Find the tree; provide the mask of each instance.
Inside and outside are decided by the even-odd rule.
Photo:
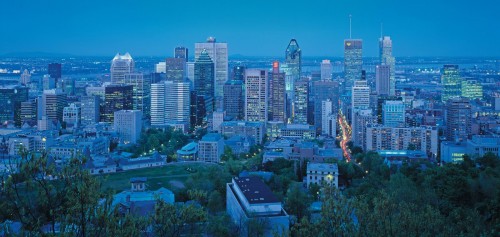
[[[209,196],[208,201],[207,207],[212,213],[216,213],[224,210],[224,201],[221,194],[220,193],[216,191],[212,191]]]
[[[306,193],[303,192],[300,187],[300,184],[294,183],[296,184],[291,185],[287,193],[284,202],[285,200],[285,208],[289,214],[294,215],[296,216],[298,220],[302,219],[305,215],[306,217],[308,213],[308,208],[311,202]]]
[[[167,203],[159,199],[155,207],[155,211],[151,219],[151,224],[155,235],[162,237],[178,237],[185,233],[191,233],[191,234],[202,231],[195,225],[202,224],[207,220],[207,215],[203,208],[192,205],[176,205]]]
[[[354,223],[354,208],[355,208],[354,204],[355,200],[349,199],[343,195],[334,187],[328,185],[324,185],[322,194],[323,196],[323,202],[321,210],[321,218],[320,222],[321,230],[323,234],[322,236],[355,236],[357,233],[357,229]]]

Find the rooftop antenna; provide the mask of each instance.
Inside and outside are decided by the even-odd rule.
[[[353,15],[349,14],[349,34],[350,34],[349,38],[352,39],[352,16]]]
[[[381,33],[381,40],[383,37],[383,22],[381,22],[381,27],[380,25],[381,29],[380,28],[381,32],[380,30]]]

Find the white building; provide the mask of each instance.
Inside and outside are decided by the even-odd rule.
[[[20,78],[20,83],[24,85],[28,85],[31,81],[31,75],[27,69],[25,69],[21,75]]]
[[[353,112],[352,122],[351,126],[352,136],[352,140],[355,146],[359,146],[364,148],[364,138],[366,134],[366,130],[367,126],[373,124],[377,124],[377,116],[373,114],[372,110],[370,109],[354,109]]]
[[[321,80],[332,80],[332,77],[333,67],[330,61],[325,59],[326,60],[322,60],[320,68],[321,72]]]
[[[268,74],[267,70],[253,69],[246,69],[245,72],[245,121],[255,121],[266,122],[268,119]]]
[[[198,143],[198,160],[208,162],[212,162],[216,163],[220,162],[220,159],[224,152],[224,140],[222,136],[220,134],[216,133],[207,133]]]
[[[166,73],[166,62],[160,62],[157,64],[155,64],[155,73]]]
[[[385,36],[379,39],[379,53],[381,64],[389,66],[390,73],[389,88],[389,95],[393,96],[394,94],[395,96],[395,59],[392,55],[392,41],[389,36]]]
[[[212,130],[215,131],[220,132],[221,130],[221,126],[224,121],[225,113],[224,111],[214,111],[212,117]]]
[[[467,154],[468,154],[473,158],[481,157],[485,155],[486,153],[490,152],[496,155],[496,156],[500,156],[500,136],[496,135],[497,136],[487,135],[474,135],[471,139],[467,141]]]
[[[98,96],[101,102],[103,102],[105,98],[105,86],[100,86],[98,87],[86,87],[86,95],[89,96]]]
[[[382,106],[382,117],[383,123],[385,126],[392,127],[396,127],[405,126],[405,106],[403,102],[404,101],[394,101],[386,100]]]
[[[352,88],[352,100],[351,102],[352,108],[369,108],[370,104],[370,88],[368,85],[366,80],[358,80],[354,82],[354,86]]]
[[[336,114],[333,113],[333,102],[329,99],[325,101],[320,102],[322,103],[321,118],[322,123],[321,130],[323,135],[326,135],[335,137],[336,133],[335,131],[336,129]],[[332,120],[333,117],[333,122]]]
[[[71,130],[78,128],[81,124],[81,108],[74,103],[71,103],[68,107],[64,107],[63,114],[63,121],[66,125],[66,129]]]
[[[324,183],[330,185],[334,186],[338,189],[338,175],[339,173],[337,164],[317,163],[313,163],[309,162],[307,165],[307,173],[306,171],[307,187],[309,188],[311,184],[316,184],[320,186]]]
[[[142,126],[142,112],[137,110],[122,110],[114,112],[114,130],[119,134],[120,138],[120,143],[127,144],[132,143],[136,143],[140,137]]]
[[[189,124],[190,114],[190,83],[186,81],[181,82],[165,81],[164,82],[151,84],[151,125],[156,126],[162,126],[167,124],[182,123]]]
[[[94,124],[98,122],[99,122],[100,110],[99,112],[100,106],[100,99],[98,96],[94,95],[95,96],[83,96],[80,101],[81,103],[81,124],[83,125],[87,125]]]
[[[110,70],[111,74],[111,82],[114,84],[119,84],[124,83],[125,78],[125,74],[131,73],[134,72],[135,65],[134,61],[129,53],[124,54],[126,55],[120,55],[119,53],[114,56],[111,62],[111,66]]]
[[[203,50],[206,50],[208,54],[214,63],[215,73],[215,83],[214,87],[215,91],[215,96],[217,108],[221,108],[222,104],[223,92],[223,87],[225,83],[228,79],[228,47],[227,43],[216,42],[216,39],[213,37],[209,37],[206,42],[202,43],[195,43],[195,58],[198,58]]]

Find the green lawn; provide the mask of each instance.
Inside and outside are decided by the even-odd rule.
[[[190,168],[197,172],[215,164],[201,163],[171,163],[162,167],[146,168],[127,171],[123,171],[118,173],[102,175],[103,183],[103,189],[111,189],[116,192],[120,192],[124,190],[130,189],[130,178],[137,177],[147,177],[147,186],[149,190],[155,190],[161,187],[164,187],[170,189],[175,189],[179,187],[172,187],[171,183],[183,184],[193,172],[189,172],[185,169]]]

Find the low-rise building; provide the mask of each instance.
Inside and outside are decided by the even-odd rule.
[[[166,159],[163,157],[157,152],[155,152],[152,156],[148,157],[131,158],[125,159],[121,159],[119,162],[119,169],[124,170],[129,170],[145,168],[156,167],[162,166],[166,164]]]
[[[198,145],[196,142],[191,142],[181,148],[182,149],[177,150],[177,159],[180,161],[197,161]]]
[[[224,140],[222,136],[220,134],[216,133],[207,133],[198,143],[198,159],[201,161],[209,162],[213,162],[217,163],[220,162],[220,159],[224,152]]]
[[[238,155],[238,154],[247,153],[249,152],[251,147],[255,144],[252,138],[251,138],[247,136],[242,136],[236,135],[238,136],[233,136],[227,140],[225,142],[225,146],[229,147],[232,151],[232,153]]]
[[[221,134],[229,138],[236,135],[243,135],[248,136],[254,139],[255,143],[262,144],[265,132],[265,124],[262,122],[237,121],[227,121],[220,124]]]
[[[305,124],[288,124],[283,126],[280,131],[279,137],[283,138],[294,139],[308,140],[312,140],[316,138],[316,130],[314,126]]]
[[[338,177],[339,173],[337,164],[317,163],[311,163],[311,162],[307,164],[307,174],[306,172],[307,187],[313,184],[322,185],[323,183],[334,186],[338,189]]]
[[[500,136],[496,135],[497,136],[489,135],[474,135],[471,139],[467,141],[466,149],[466,153],[472,157],[470,158],[475,158],[484,156],[485,154],[489,152],[495,154],[496,156],[500,156]]]
[[[440,158],[441,162],[446,163],[454,163],[461,162],[463,161],[463,157],[466,153],[467,147],[465,142],[457,142],[445,141],[441,143],[440,156]]]

